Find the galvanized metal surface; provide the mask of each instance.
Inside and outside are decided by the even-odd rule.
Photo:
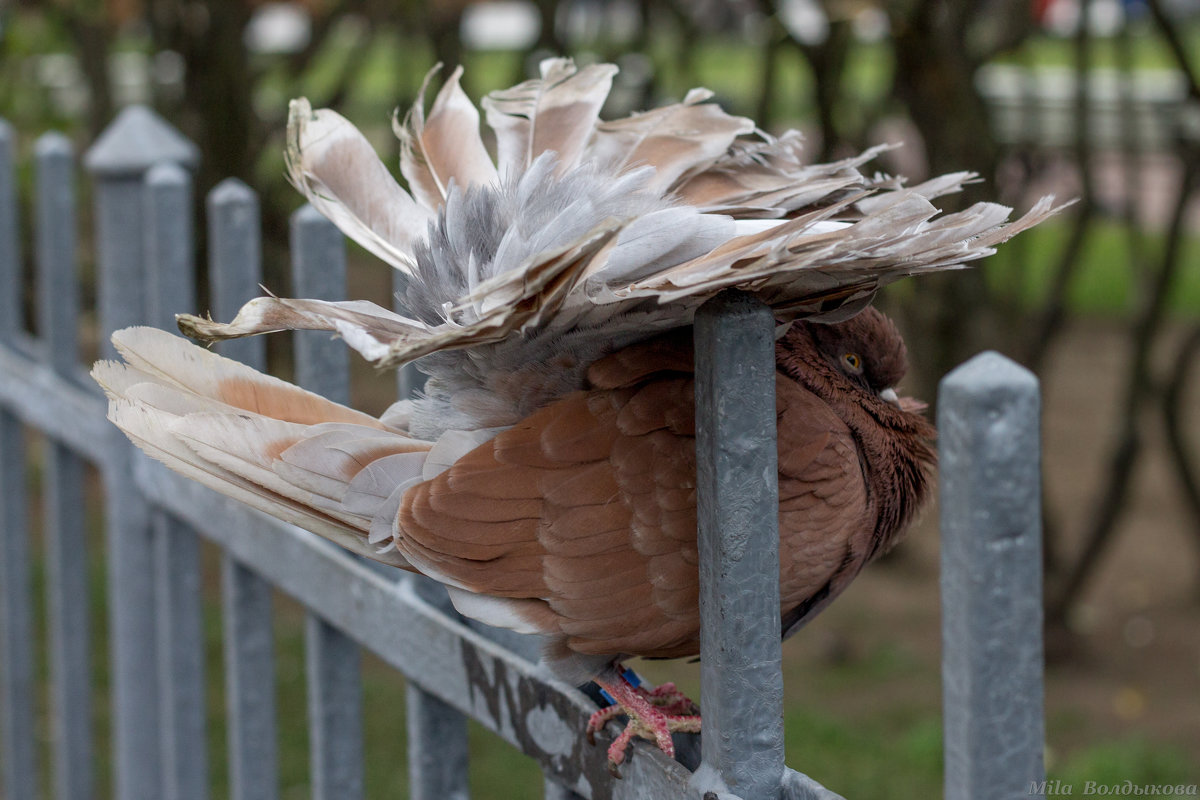
[[[273,633],[271,623],[272,585],[236,559],[226,556],[221,562],[228,741],[228,753],[231,797],[235,800],[270,800],[278,796]],[[202,524],[201,520],[191,519],[192,524]]]
[[[781,800],[846,800],[842,796],[821,785],[810,777],[790,768],[785,767],[782,785]]]
[[[150,169],[145,178],[143,206],[146,220],[147,312],[144,324],[164,330],[175,331],[174,314],[197,311],[195,280],[195,238],[193,222],[193,193],[191,176],[187,170],[175,163],[161,163]]]
[[[88,613],[89,600],[84,508],[84,463],[72,450],[55,440],[51,430],[44,446],[43,501],[45,529],[46,599],[51,687],[51,727],[54,788],[57,798],[90,798],[93,793],[92,756],[92,703]],[[76,239],[73,147],[63,134],[47,133],[35,144],[36,186],[35,212],[38,328],[46,362],[60,375],[69,376],[78,368],[77,332],[79,296],[75,257]]]
[[[4,797],[10,800],[34,800],[40,795],[36,740],[28,732],[35,729],[34,631],[32,609],[31,565],[27,503],[26,456],[23,430],[19,420],[0,407],[0,559],[0,750]]]
[[[14,158],[15,136],[13,129],[6,121],[0,118],[0,341],[11,341],[22,327],[22,288],[23,284],[18,242],[17,188]]]
[[[363,731],[359,645],[317,615],[310,614],[306,621],[306,641],[307,685],[312,791],[316,800],[354,800],[363,796],[364,786],[362,751]],[[308,204],[293,214],[290,221],[290,244],[293,288],[297,296],[336,300],[344,298],[346,276],[345,247],[340,231]],[[308,331],[295,332],[296,381],[303,387],[342,404],[349,403],[348,348],[327,333]]]
[[[469,755],[467,717],[463,712],[424,689],[417,682],[409,681],[406,690],[407,751],[409,770],[409,789],[412,800],[466,800],[470,796],[468,771]],[[462,619],[453,606],[443,586],[421,575],[405,575],[400,578],[419,597],[448,618],[461,623]]]
[[[999,354],[987,352],[972,359],[942,379],[939,395],[941,494],[945,797],[949,800],[995,800],[1026,796],[1030,785],[1044,781],[1043,680],[1040,479],[1040,396],[1036,376]]]
[[[163,512],[156,510],[152,522],[156,547],[155,560],[158,612],[159,658],[159,685],[162,698],[162,737],[164,797],[170,800],[204,800],[208,797],[207,686],[205,675],[202,581],[200,565],[200,541],[194,530]]]
[[[150,511],[144,498],[132,484],[133,447],[118,433],[109,432],[95,439],[108,451],[103,457],[112,674],[115,797],[122,800],[163,796],[162,771],[144,766],[162,763],[154,575],[154,544]],[[176,140],[182,138],[146,109],[124,111],[87,152],[84,161],[95,182],[93,196],[96,237],[97,291],[102,354],[110,357],[115,353],[108,336],[116,329],[146,322],[145,217],[143,211],[143,177],[157,162],[188,159]]]
[[[407,753],[409,776],[409,791],[411,800],[466,800],[470,797],[468,775],[469,751],[467,744],[467,718],[462,712],[411,682],[406,688]]]
[[[93,463],[107,463],[121,452],[113,447],[120,442],[112,437],[112,427],[105,418],[105,402],[100,393],[84,388],[82,371],[70,378],[65,378],[44,362],[35,359],[37,344],[29,336],[20,335],[0,348],[0,396],[0,403],[16,418],[31,428],[54,432],[56,440]]]
[[[256,572],[255,562],[243,563],[226,554],[222,558],[225,666],[226,670],[231,794],[234,800],[271,800],[278,796],[277,751],[271,585]],[[207,197],[209,248],[209,273],[214,318],[232,319],[241,305],[259,294],[262,271],[259,208],[256,196],[243,182],[230,178],[217,185]],[[260,337],[222,342],[218,347],[222,354],[264,371],[266,366],[265,340]],[[201,519],[192,521],[199,531],[208,526]]]
[[[783,693],[780,644],[778,503],[775,392],[774,320],[770,308],[748,295],[729,291],[706,303],[698,312],[695,323],[697,490],[700,553],[702,754],[704,764],[717,773],[727,789],[749,800],[778,799],[783,773]]]
[[[99,136],[85,156],[85,166],[90,173],[101,178],[139,178],[144,175],[149,165],[172,162],[194,170],[200,159],[199,148],[148,107],[138,105],[124,107]]]
[[[208,756],[202,584],[199,537],[191,528],[156,508],[150,517],[154,536],[159,658],[159,683],[162,700],[162,740],[164,796],[168,800],[205,800],[208,796]],[[195,309],[195,275],[191,177],[185,168],[168,162],[154,167],[145,175],[145,194],[148,324],[170,330],[174,324],[174,311]]]
[[[411,397],[424,386],[426,376],[418,369],[417,362],[408,362],[396,370],[398,397],[403,399]],[[401,299],[405,296],[407,281],[406,276],[398,270],[394,270],[392,283],[393,287],[393,307],[401,314],[409,315],[408,309],[404,305]]]
[[[254,192],[242,181],[232,178],[220,182],[209,194],[206,201],[212,314],[215,319],[232,320],[243,304],[261,294],[262,264],[259,202]],[[266,370],[266,339],[262,337],[250,337],[219,342],[217,349],[222,355],[242,362],[260,370]]]
[[[26,733],[35,727],[33,625],[30,571],[31,567],[27,502],[26,451],[21,420],[10,411],[14,404],[0,401],[0,765],[3,795],[10,800],[34,800],[39,793],[36,741]],[[21,265],[19,259],[13,129],[0,119],[0,356],[14,345],[23,329]],[[0,390],[11,384],[13,379],[0,380]]]
[[[49,133],[39,138],[35,146],[36,186],[35,222],[37,269],[37,319],[40,338],[46,349],[45,360],[60,373],[70,375],[78,365],[78,339],[79,283],[76,273],[76,206],[74,184],[74,154],[70,140],[60,133]]]

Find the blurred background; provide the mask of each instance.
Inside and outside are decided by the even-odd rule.
[[[1044,388],[1048,766],[1051,776],[1070,782],[1172,784],[1200,782],[1200,342],[1200,0],[729,0],[509,0],[470,2],[96,0],[52,2],[0,2],[0,114],[18,130],[23,202],[30,202],[32,140],[47,129],[65,130],[82,151],[126,103],[150,104],[201,147],[197,198],[227,176],[242,178],[262,196],[267,287],[286,295],[287,217],[301,202],[284,177],[282,151],[288,99],[297,95],[338,110],[364,130],[393,167],[399,147],[389,128],[393,109],[407,109],[433,63],[465,64],[464,86],[471,97],[524,80],[547,54],[616,62],[622,68],[604,115],[615,116],[681,98],[690,86],[708,86],[728,111],[752,117],[766,130],[800,129],[813,161],[849,156],[881,141],[900,144],[880,158],[876,168],[918,181],[943,171],[974,170],[983,178],[947,207],[989,198],[1023,209],[1045,192],[1079,199],[1073,207],[966,272],[902,282],[880,299],[906,332],[913,366],[906,392],[933,401],[939,376],[982,348],[1001,350],[1038,373]],[[785,646],[789,763],[850,798],[927,798],[941,795],[941,754],[936,512],[931,511],[898,551],[873,567],[831,609]],[[278,629],[281,759],[284,797],[308,796],[301,612],[282,599]],[[403,681],[375,662],[366,663],[368,793],[404,796]],[[537,797],[540,775],[522,756],[480,734],[471,768],[477,798]],[[209,564],[212,754],[224,753],[216,566]],[[354,248],[350,295],[387,303],[390,274]],[[355,404],[377,413],[391,401],[395,382],[358,365]],[[95,534],[95,670],[106,681],[102,538]],[[695,664],[644,664],[655,681],[674,679],[698,696]],[[88,186],[81,181],[80,271],[92,274]],[[107,692],[99,686],[95,725],[107,731]],[[287,341],[276,337],[271,360],[287,374]],[[98,752],[97,787],[109,791],[105,746]],[[216,796],[223,796],[224,765],[215,757]]]

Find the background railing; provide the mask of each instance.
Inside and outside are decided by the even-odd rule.
[[[89,574],[84,503],[88,463],[99,471],[104,495],[111,670],[114,797],[206,799],[211,789],[201,599],[201,538],[220,547],[230,787],[234,799],[274,798],[278,792],[272,614],[273,590],[292,596],[305,608],[311,785],[314,798],[364,797],[362,694],[358,653],[364,648],[407,677],[411,798],[466,798],[467,717],[533,757],[544,772],[546,798],[773,798],[829,800],[838,796],[783,764],[775,487],[746,478],[774,473],[773,321],[765,308],[746,296],[724,295],[701,311],[698,327],[698,422],[703,649],[703,765],[694,773],[640,742],[620,781],[609,777],[603,746],[589,747],[582,736],[592,702],[535,667],[536,642],[459,619],[436,584],[366,563],[297,528],[267,518],[143,458],[104,417],[105,401],[79,364],[81,289],[77,267],[74,155],[65,137],[46,133],[35,146],[35,337],[23,324],[27,294],[19,253],[14,131],[0,122],[0,734],[5,799],[26,800],[43,796],[36,737],[38,638],[32,599],[27,430],[45,436],[42,487],[53,797],[95,797]],[[985,353],[947,377],[941,394],[944,646],[947,798],[1023,797],[1043,771],[1038,390],[1032,375],[998,355]],[[196,308],[190,170],[198,158],[192,145],[143,108],[124,111],[87,153],[95,211],[96,290],[102,353],[111,354],[107,333],[133,323],[173,328],[172,312]],[[228,179],[206,197],[208,276],[214,317],[226,319],[258,292],[261,264],[257,197],[244,183]],[[291,217],[292,286],[298,296],[337,298],[346,288],[341,234],[308,206]],[[301,385],[344,403],[348,399],[348,357],[341,343],[304,331],[295,338],[296,378]],[[263,339],[221,344],[223,354],[265,368]],[[763,556],[737,560],[734,542]],[[713,399],[737,395],[736,413]],[[694,747],[682,747],[683,760],[695,764]],[[754,491],[756,504],[734,503]]]

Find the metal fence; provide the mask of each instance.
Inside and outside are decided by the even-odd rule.
[[[581,735],[593,706],[583,694],[536,669],[536,643],[457,618],[437,585],[379,570],[292,526],[274,521],[168,471],[140,454],[104,419],[105,401],[79,364],[80,283],[77,275],[74,153],[64,136],[48,133],[34,145],[35,338],[25,328],[13,130],[0,120],[0,766],[6,800],[91,797],[95,788],[83,494],[86,463],[100,471],[105,499],[115,798],[198,800],[210,796],[201,606],[200,539],[221,548],[229,775],[232,797],[247,800],[278,796],[271,594],[280,589],[306,608],[306,673],[312,794],[316,798],[363,798],[360,650],[364,648],[407,676],[411,798],[466,798],[467,716],[537,760],[545,775],[545,797],[829,800],[839,796],[783,765],[782,684],[778,635],[776,496],[772,486],[752,478],[774,470],[772,319],[763,307],[736,296],[706,306],[697,324],[698,419],[703,652],[701,768],[693,772],[642,742],[620,781],[609,777],[603,746],[589,747]],[[941,392],[946,798],[1022,798],[1043,775],[1038,389],[1032,375],[996,354],[984,354],[947,376]],[[191,181],[196,148],[144,108],[127,108],[85,155],[95,204],[98,319],[108,355],[107,332],[135,323],[173,328],[172,312],[195,309]],[[261,265],[257,198],[246,185],[230,179],[206,198],[213,316],[226,318],[258,292]],[[25,429],[38,430],[48,441],[43,464],[47,655],[50,685],[52,787],[41,787],[35,727],[35,642]],[[291,218],[293,282],[298,296],[337,298],[345,289],[344,246],[339,232],[308,206]],[[348,400],[347,351],[324,335],[301,333],[295,344],[297,382],[338,401]],[[224,343],[221,351],[261,369],[265,343],[254,339]],[[714,402],[756,379],[760,390],[735,404]]]

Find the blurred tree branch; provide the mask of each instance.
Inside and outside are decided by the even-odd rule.
[[[1195,101],[1200,102],[1200,84],[1197,80],[1197,70],[1192,62],[1191,54],[1179,35],[1176,25],[1163,8],[1161,0],[1146,0],[1149,9],[1158,29],[1171,51],[1176,61],[1176,65],[1187,81],[1189,96]]]
[[[1033,332],[1026,345],[1023,361],[1035,373],[1041,374],[1047,353],[1061,331],[1066,317],[1067,296],[1071,282],[1084,262],[1080,255],[1096,211],[1095,188],[1092,166],[1092,152],[1089,116],[1092,103],[1090,75],[1092,66],[1091,38],[1088,26],[1080,23],[1075,34],[1073,47],[1075,86],[1073,117],[1074,139],[1074,159],[1081,185],[1081,195],[1070,233],[1056,263],[1049,294],[1032,328]],[[1082,21],[1089,12],[1090,0],[1083,0],[1079,6]]]
[[[1170,455],[1175,464],[1181,490],[1195,519],[1194,531],[1199,535],[1196,543],[1200,544],[1200,465],[1189,448],[1183,430],[1185,391],[1191,378],[1196,361],[1200,359],[1200,326],[1193,326],[1173,362],[1169,381],[1164,393],[1163,406],[1164,420]]]
[[[74,44],[79,56],[81,70],[88,85],[89,96],[87,125],[90,140],[95,139],[113,117],[114,107],[109,67],[110,45],[113,35],[113,27],[101,4],[93,2],[56,2],[48,6],[50,15],[67,33]]]
[[[1153,396],[1154,385],[1150,362],[1151,349],[1157,338],[1164,319],[1168,296],[1182,262],[1180,256],[1186,224],[1186,210],[1196,188],[1200,159],[1194,151],[1189,151],[1185,160],[1184,176],[1173,212],[1161,265],[1154,279],[1150,292],[1134,324],[1134,352],[1125,382],[1125,395],[1118,418],[1119,433],[1110,457],[1107,477],[1099,492],[1080,553],[1069,569],[1055,596],[1051,596],[1047,612],[1047,624],[1063,625],[1111,539],[1120,515],[1125,507],[1132,476],[1144,443],[1142,413]]]
[[[1180,269],[1187,208],[1197,192],[1200,173],[1200,147],[1181,137],[1175,149],[1184,162],[1182,181],[1172,215],[1160,264],[1133,327],[1134,351],[1124,385],[1124,399],[1118,419],[1120,430],[1110,455],[1107,475],[1097,494],[1081,550],[1058,585],[1048,595],[1047,624],[1064,630],[1070,611],[1082,593],[1114,536],[1145,443],[1142,428],[1144,413],[1153,401],[1159,400],[1168,446],[1186,503],[1200,522],[1200,491],[1196,467],[1182,429],[1180,407],[1191,365],[1200,350],[1200,332],[1192,332],[1180,349],[1164,389],[1157,392],[1149,360],[1165,321],[1168,296]],[[1195,70],[1158,0],[1149,0],[1153,18],[1168,43],[1194,102],[1200,98]],[[1138,267],[1144,249],[1131,208],[1123,214],[1128,229],[1129,257]],[[1126,160],[1131,159],[1133,115],[1127,110],[1122,119],[1122,143]],[[1084,212],[1095,207],[1086,156],[1078,158],[1085,181]],[[1083,89],[1087,63],[1080,47],[1077,65],[1080,98],[1077,115],[1087,109]],[[1081,24],[1077,44],[1086,41],[1086,24]],[[1035,352],[1039,361],[1045,350],[1044,344]],[[1077,135],[1085,121],[1077,117]],[[1080,136],[1077,145],[1086,145],[1086,136]],[[1070,276],[1057,275],[1065,285]],[[1135,274],[1144,274],[1144,270],[1134,269]],[[1061,322],[1062,310],[1056,310]]]

